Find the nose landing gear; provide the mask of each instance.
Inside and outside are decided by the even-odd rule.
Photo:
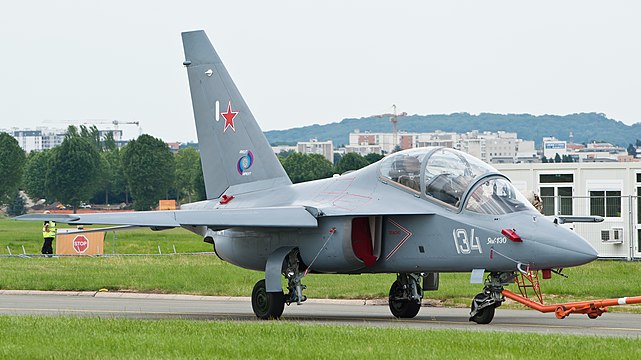
[[[513,282],[515,276],[511,273],[498,273],[494,272],[489,274],[485,282],[483,292],[476,295],[472,301],[469,321],[475,322],[478,324],[489,324],[493,319],[497,307],[501,306],[505,299],[502,293],[503,289],[503,286]]]

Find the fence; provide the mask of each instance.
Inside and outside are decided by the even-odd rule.
[[[617,258],[631,260],[641,259],[641,198],[636,196],[621,196],[619,191],[592,191],[589,197],[563,196],[541,196],[544,215],[602,216],[605,220],[600,223],[576,223],[563,225],[574,230],[592,244],[599,253],[600,258]]]

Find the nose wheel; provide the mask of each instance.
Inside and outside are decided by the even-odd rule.
[[[485,281],[483,292],[476,295],[472,301],[469,321],[472,321],[478,324],[489,324],[493,319],[495,313],[495,309],[501,305],[505,300],[502,294],[503,286],[508,284],[514,281],[514,274],[510,273],[491,272],[488,276]]]
[[[473,298],[471,306],[471,314],[475,314],[470,317],[470,321],[472,321],[478,324],[488,324],[492,321],[495,314],[496,305],[489,296],[483,293],[479,293]]]

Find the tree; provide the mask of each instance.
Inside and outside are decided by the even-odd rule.
[[[175,166],[173,156],[164,142],[147,134],[143,134],[136,139],[129,142],[122,150],[122,161],[123,171],[128,183],[134,201],[133,206],[135,210],[150,210],[157,206],[159,200],[166,197],[168,191],[174,181],[175,171]]]
[[[319,154],[307,154],[295,153],[284,159],[281,158],[281,162],[290,179],[295,183],[319,179],[329,177],[333,175],[333,168],[332,163]]]
[[[554,158],[554,162],[557,163],[561,163],[562,161],[560,156],[557,152]]]
[[[80,125],[79,136],[89,141],[92,145],[96,147],[97,150],[101,151],[102,149],[100,133],[95,124],[88,128],[84,125]]]
[[[364,156],[364,157],[369,163],[370,164],[374,163],[384,158],[384,156],[380,154],[374,153],[369,153]]]
[[[198,165],[200,162],[200,155],[194,148],[185,148],[178,151],[174,156],[175,164],[175,183],[177,195],[177,199],[180,205],[181,194],[186,194],[188,202],[192,202],[192,196],[195,192],[196,178],[199,170]]]
[[[357,170],[366,166],[370,164],[368,161],[360,155],[356,153],[346,153],[336,165],[336,172],[341,174],[347,171],[353,170]]]
[[[636,147],[632,144],[629,144],[628,148],[627,146],[627,151],[630,156],[636,157],[637,153]]]
[[[343,155],[341,153],[335,152],[334,153],[334,164],[332,165],[336,166],[341,159]]]
[[[33,151],[28,155],[24,171],[23,179],[24,189],[29,196],[31,198],[35,200],[50,197],[45,181],[46,172],[48,168],[48,163],[51,156],[51,151],[49,150],[39,152]]]
[[[277,155],[277,156],[282,158],[286,158],[292,154],[297,152],[294,150],[281,150]]]
[[[23,175],[23,171],[26,160],[26,156],[24,151],[19,145],[16,139],[7,133],[3,132],[0,135],[0,204],[8,204],[17,190]]]
[[[80,203],[88,201],[97,189],[100,182],[100,155],[95,146],[86,139],[76,135],[71,135],[68,133],[61,145],[51,150],[51,154],[47,164],[47,168],[45,172],[45,183],[46,193],[52,195],[55,199],[64,203],[72,205],[75,212]]]
[[[201,161],[198,161],[196,169],[196,177],[194,178],[194,182],[193,186],[194,192],[193,200],[198,201],[207,199],[205,186],[204,182],[204,178]]]
[[[22,215],[26,213],[25,206],[25,200],[20,192],[21,191],[16,190],[14,194],[12,203],[8,206],[7,211],[7,213],[11,216],[17,216]]]
[[[544,163],[548,163],[548,160],[546,156],[544,154],[541,159],[541,162]]]

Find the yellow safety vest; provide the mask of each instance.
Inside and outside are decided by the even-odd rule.
[[[48,224],[49,222],[48,231],[46,224],[44,225],[42,230],[43,238],[52,238],[56,236],[56,223],[53,221],[49,221]]]

